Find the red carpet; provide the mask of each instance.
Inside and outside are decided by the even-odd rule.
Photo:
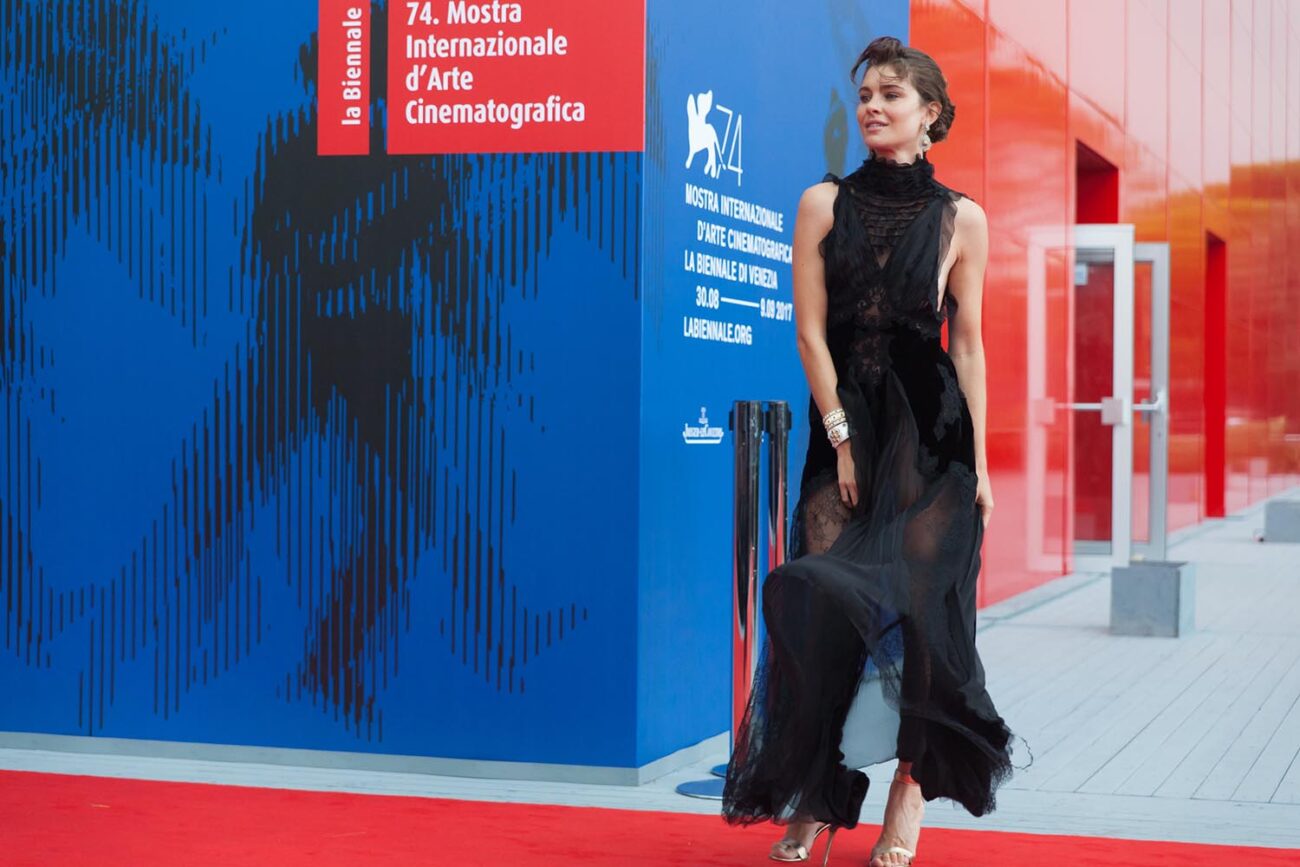
[[[7,865],[299,865],[687,865],[772,865],[766,851],[780,833],[771,825],[732,829],[717,816],[298,791],[0,771],[0,863]],[[916,867],[1062,867],[1150,865],[1298,865],[1300,851],[925,828]],[[879,827],[865,824],[837,838],[830,863],[863,866]],[[820,864],[824,836],[806,865]]]

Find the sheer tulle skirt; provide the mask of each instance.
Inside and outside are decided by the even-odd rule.
[[[975,596],[983,528],[976,502],[971,420],[963,398],[949,394],[960,414],[951,423],[940,421],[945,409],[934,401],[918,421],[904,382],[888,367],[873,386],[842,378],[838,393],[855,433],[852,442],[860,501],[852,510],[841,502],[835,454],[825,439],[815,407],[810,405],[812,436],[792,523],[789,559],[763,581],[762,612],[766,629],[749,704],[736,737],[723,795],[723,817],[732,824],[811,818],[854,827],[870,781],[859,768],[894,758],[910,761],[924,799],[952,798],[977,817],[995,809],[995,790],[1011,774],[1010,732],[986,692],[983,667],[975,648]],[[946,354],[937,363],[951,366]]]

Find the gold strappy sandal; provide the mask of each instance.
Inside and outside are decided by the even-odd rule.
[[[903,855],[908,858],[907,867],[911,867],[914,862],[915,855],[912,851],[900,846],[894,846],[882,851],[872,853],[871,858],[881,857],[888,854],[898,853]]]
[[[773,845],[773,850],[769,855],[770,860],[785,862],[799,862],[809,860],[809,848],[792,840],[784,838]],[[825,867],[836,828],[830,823],[824,823],[818,828],[810,842],[810,846],[815,844],[816,840],[821,834],[829,829],[830,833],[823,865]],[[794,857],[778,857],[777,849],[781,849]]]
[[[869,862],[890,854],[900,854],[907,858],[906,867],[913,867],[916,857],[914,852],[902,846],[892,846],[880,851],[873,850],[869,856]],[[911,777],[909,773],[900,772],[896,768],[893,779],[908,785],[920,786],[920,784]]]

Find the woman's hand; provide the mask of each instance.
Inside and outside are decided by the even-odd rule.
[[[856,507],[859,495],[855,471],[855,466],[851,451],[851,438],[843,441],[836,447],[837,454],[838,476],[841,500],[849,508]]]
[[[990,520],[994,504],[990,481],[986,471],[978,473],[977,480],[976,502],[981,510],[981,518],[985,529]]]

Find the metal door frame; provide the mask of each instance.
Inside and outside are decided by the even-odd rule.
[[[1112,355],[1112,392],[1097,402],[1067,402],[1059,405],[1070,410],[1100,412],[1103,423],[1112,426],[1111,538],[1108,551],[1097,550],[1103,543],[1074,542],[1074,572],[1109,572],[1112,566],[1129,564],[1131,557],[1133,414],[1134,267],[1135,247],[1135,228],[1133,224],[1075,224],[1073,228],[1072,260],[1079,250],[1102,250],[1111,253],[1114,266]]]
[[[1133,412],[1149,413],[1150,435],[1150,501],[1148,507],[1148,542],[1133,542],[1133,553],[1136,559],[1164,560],[1167,555],[1168,458],[1170,323],[1171,292],[1170,287],[1170,246],[1168,242],[1145,242],[1134,244],[1134,261],[1149,263],[1152,269],[1151,305],[1151,381],[1153,398],[1150,402],[1134,403]]]
[[[1057,425],[1059,406],[1050,393],[1047,378],[1049,352],[1060,343],[1052,343],[1048,318],[1048,253],[1062,250],[1069,256],[1070,238],[1067,226],[1056,224],[1031,227],[1027,232],[1027,325],[1025,367],[1027,382],[1029,422],[1027,426],[1024,531],[1026,565],[1032,571],[1057,574],[1063,565],[1062,553],[1049,541],[1044,505],[1054,491],[1047,491],[1051,479],[1048,474],[1049,429]]]

